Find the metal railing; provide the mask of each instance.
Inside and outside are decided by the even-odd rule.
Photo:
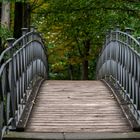
[[[119,29],[115,30],[117,31],[112,31],[106,36],[106,40],[102,51],[100,55],[97,67],[97,78],[100,79],[108,78],[113,80],[121,89],[123,98],[127,101],[129,105],[128,105],[132,113],[136,119],[139,125],[140,123],[140,45],[139,40],[134,38],[131,34],[131,30],[127,28],[125,32],[119,31]]]
[[[0,56],[0,65],[1,63],[0,70],[0,138],[1,140],[3,136],[6,131],[7,130],[12,129],[16,129],[16,127],[19,121],[23,111],[26,105],[28,98],[30,95],[33,84],[37,81],[38,77],[47,78],[47,64],[45,50],[43,42],[41,37],[32,27],[30,32],[29,33],[27,28],[23,28],[22,30],[23,32],[23,36],[18,39],[14,41],[14,39],[12,38],[8,39],[8,48],[3,51]]]

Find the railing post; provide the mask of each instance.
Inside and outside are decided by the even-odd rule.
[[[30,48],[29,46],[29,51],[31,54],[29,57],[30,57],[30,61],[32,61],[32,63],[34,59],[34,55],[35,47],[33,47],[32,48],[33,44],[32,42],[30,46],[31,46]],[[30,32],[33,32],[31,36],[30,41],[33,41],[35,38],[34,34],[35,30],[35,28],[32,24],[30,27]],[[31,70],[31,74],[30,72],[29,77],[31,77],[31,79],[33,79],[34,73],[34,67],[32,64]],[[31,81],[30,86],[33,86],[33,81]],[[32,52],[33,53],[31,53],[31,52]]]
[[[132,28],[130,28],[126,27],[125,30],[125,31],[127,34],[132,35],[134,31]]]
[[[140,37],[137,37],[137,39],[139,43],[137,50],[140,54]]]
[[[140,43],[140,37],[137,37],[138,42]]]
[[[30,27],[30,31],[35,33],[36,31],[37,33],[37,27],[36,27],[32,25]],[[36,34],[33,34],[32,38],[33,40],[36,36]]]
[[[14,38],[8,38],[7,41],[7,45],[8,47],[12,47],[12,45],[15,40]],[[10,57],[14,56],[13,55],[13,51],[11,49],[10,53]]]
[[[32,24],[30,27],[30,32],[35,32],[35,28]],[[34,34],[32,34],[30,40],[32,41],[34,38]]]
[[[23,45],[25,45],[28,40],[28,38],[26,38],[26,33],[28,32],[28,28],[21,28],[22,32],[22,37],[24,34],[25,37],[23,39]]]
[[[117,87],[118,77],[119,73],[118,75],[119,71],[118,70],[118,62],[119,54],[119,50],[120,48],[119,47],[121,46],[117,47],[119,46],[115,47],[116,53],[116,63],[117,61],[116,66],[116,70],[115,75],[116,73],[115,77],[116,75],[115,79],[116,77],[116,83],[115,83]],[[119,36],[120,26],[118,24],[116,27],[116,43],[119,44]]]
[[[26,35],[28,31],[28,28],[24,28],[20,29],[22,30],[22,37],[24,34],[25,37],[23,39],[23,44],[21,45],[26,45],[27,41],[28,43],[28,37],[27,39]],[[27,63],[28,57],[27,59],[28,55],[27,56],[28,52],[29,51],[24,50],[25,52],[25,65],[27,65]]]
[[[30,31],[33,32],[35,31],[35,28],[32,24],[30,27]]]
[[[134,31],[133,29],[126,27],[125,30],[126,33],[129,34],[127,35],[126,34],[126,43],[130,45],[131,43],[131,39],[130,41],[129,36],[128,35],[130,35],[132,35]]]
[[[120,26],[118,24],[116,27],[116,31],[120,31]]]
[[[11,48],[10,55],[11,59],[12,57],[11,64],[11,68],[9,69],[10,73],[10,79],[9,80],[10,84],[9,82],[10,87],[10,91],[11,103],[12,104],[11,108],[12,120],[11,125],[9,129],[15,130],[16,128],[16,119],[15,115],[16,109],[16,101],[15,97],[16,99],[15,86],[15,81],[14,77],[15,79],[14,71],[13,56],[13,51]],[[7,41],[8,47],[13,47],[13,42],[16,40],[13,38],[8,38]]]
[[[21,28],[22,31],[22,35],[26,35],[27,31],[28,33],[28,28]]]
[[[26,102],[27,96],[27,90],[26,92],[27,86],[27,72],[26,71],[28,63],[28,49],[25,47],[24,46],[23,52],[23,56],[21,56],[23,59],[23,64],[24,78],[24,87],[21,87],[24,89],[22,90],[25,94],[24,102]],[[28,31],[28,28],[24,28],[20,29],[22,30],[22,36],[24,36],[23,41],[23,45],[27,45],[26,44],[28,41],[29,40],[27,36],[26,35]]]
[[[120,31],[120,27],[121,26],[117,25],[115,30],[116,32],[116,41],[118,41],[119,37],[119,33],[118,32]]]

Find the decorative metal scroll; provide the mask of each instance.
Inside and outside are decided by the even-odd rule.
[[[103,49],[99,58],[97,69],[97,75],[98,79],[102,79],[107,78],[105,77],[112,78],[116,83],[116,84],[120,86],[123,92],[123,95],[124,99],[128,101],[130,110],[131,110],[137,121],[139,125],[140,123],[140,45],[139,41],[132,36],[129,32],[131,30],[127,29],[127,32],[122,32],[118,30],[114,31],[111,31],[106,37],[106,41],[104,45]]]
[[[45,54],[43,42],[41,36],[32,28],[30,32],[27,32],[27,28],[23,28],[23,35],[17,40],[12,39],[12,38],[8,39],[8,48],[3,51],[0,56],[0,109],[0,138],[1,140],[6,130],[11,129],[16,129],[16,127],[19,121],[29,96],[31,92],[30,92],[32,88],[38,77],[46,78],[47,76],[47,67],[46,54]]]

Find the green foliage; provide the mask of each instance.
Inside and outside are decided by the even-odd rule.
[[[5,46],[6,40],[7,38],[12,37],[12,32],[4,26],[1,26],[0,29],[0,34],[1,42],[2,44],[0,45],[2,45],[0,49],[0,54],[1,52],[1,50],[2,52],[4,48],[5,50]]]
[[[10,30],[3,26],[1,26],[0,29],[0,37],[5,41],[7,38],[12,36],[12,32]]]
[[[135,35],[138,35],[140,31],[140,23],[139,19],[140,15],[140,2],[137,0],[132,1],[134,2],[128,0],[124,1],[120,0],[69,0],[48,0],[41,8],[35,10],[33,18],[34,23],[38,28],[43,33],[47,40],[49,57],[50,67],[52,74],[57,73],[56,77],[62,77],[58,74],[63,72],[63,79],[70,77],[74,79],[78,79],[82,78],[79,75],[83,72],[82,66],[82,62],[87,60],[89,63],[88,70],[89,68],[89,78],[94,80],[95,76],[96,62],[97,58],[102,46],[107,30],[116,27],[116,25],[120,25],[120,28],[123,29],[126,27],[132,27],[136,30]],[[71,70],[72,76],[67,72]]]

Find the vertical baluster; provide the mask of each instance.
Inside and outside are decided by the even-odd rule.
[[[137,85],[138,89],[137,96],[137,109],[140,110],[140,57],[137,58],[137,64],[136,62],[137,68]]]
[[[131,71],[132,63],[131,64],[132,60],[131,62],[132,58],[131,50],[129,50],[129,65],[128,63],[129,67],[129,70],[128,68],[129,75],[128,73],[129,77],[128,81],[129,83],[129,98],[132,99],[132,75]]]
[[[27,36],[26,35],[28,31],[28,28],[23,28],[21,29],[22,31],[22,36],[24,36],[23,41],[23,47],[24,45],[22,52],[22,62],[23,66],[22,73],[22,83],[23,81],[22,85],[22,89],[23,87],[22,91],[24,95],[22,96],[24,96],[23,99],[24,100],[23,103],[27,102],[26,101],[27,95],[26,96],[27,92],[26,94],[27,84],[27,70],[26,72],[27,68],[27,58],[26,60],[27,55],[26,50]]]
[[[9,129],[15,129],[16,127],[16,120],[17,122],[16,117],[16,100],[15,89],[13,88],[17,85],[13,82],[15,82],[14,77],[15,77],[14,74],[15,68],[14,70],[13,59],[13,55],[12,48],[10,54],[11,56],[10,57],[12,58],[11,63],[11,69],[8,70],[11,71],[11,76],[9,81],[12,83],[10,83],[11,85],[10,91],[11,99],[11,106],[12,104],[11,109],[12,109],[11,111],[12,119],[13,117],[11,124],[11,128]],[[7,39],[8,45],[8,47],[13,47],[14,38],[9,38]]]
[[[120,80],[121,78],[120,83],[122,87],[123,79],[123,64],[122,66],[123,60],[123,51],[122,44],[120,44],[121,48],[120,46],[120,52],[121,50],[120,55],[120,60],[121,70],[120,74],[121,72],[121,77]]]
[[[3,119],[4,106],[4,102],[0,100],[0,119],[1,117],[0,122],[0,139],[2,140],[3,134],[2,132],[3,126],[4,117]],[[0,82],[0,84],[1,84],[1,83]]]
[[[136,85],[137,81],[137,74],[136,70],[137,66],[136,61],[137,63],[137,59],[135,54],[133,54],[133,63],[134,67],[133,65],[134,73],[133,77],[134,79],[134,102],[136,105],[136,93],[137,95],[136,87],[137,83]]]
[[[32,42],[29,48],[30,50],[30,61],[32,64],[30,76],[32,80],[34,76],[34,63],[33,65],[34,59],[34,50],[35,52],[34,48],[34,44]],[[35,34],[34,36],[35,31],[35,27],[34,26],[30,26],[30,30],[32,31],[31,40],[32,41],[36,40],[35,39]],[[32,82],[31,85],[32,87],[33,85],[33,81],[30,82]]]
[[[11,99],[10,95],[11,97],[10,92],[10,81],[9,81],[11,76],[10,73],[9,69],[12,65],[11,64],[13,63],[9,62],[6,67],[6,73],[5,77],[6,75],[5,79],[6,77],[5,82],[5,86],[6,96],[5,100],[6,106],[5,105],[6,111],[6,123],[7,127],[9,124],[8,123],[10,118],[11,110],[10,112],[10,107],[11,103],[9,102],[11,101],[10,97]]]
[[[118,52],[119,50],[118,57],[118,81],[120,84],[120,43],[119,45],[118,48],[119,46]]]
[[[1,83],[2,85],[1,86],[2,90],[1,95],[2,93],[2,98],[3,112],[3,118],[2,116],[3,120],[2,124],[3,123],[2,125],[7,126],[8,126],[7,123],[7,118],[6,113],[7,115],[7,109],[4,108],[6,108],[5,105],[6,100],[7,96],[6,98],[7,94],[6,84],[7,70],[6,65],[3,69],[3,71],[1,75]],[[10,86],[11,88],[11,83]]]
[[[106,62],[107,64],[108,54],[108,50],[109,44],[107,47],[106,45],[105,51],[105,56],[104,54],[103,52],[102,56],[103,54],[105,57],[105,59],[106,60],[102,60],[102,65],[103,63],[103,61],[105,61],[105,71],[107,71],[107,66]],[[107,74],[106,72],[105,76],[106,78],[106,74]]]
[[[112,56],[111,56],[112,44],[110,44],[110,48],[109,48],[109,75],[108,75],[110,80],[111,80],[110,77],[112,75],[112,63],[111,63],[112,58],[111,58]],[[112,36],[113,37],[113,36]],[[113,38],[112,39],[113,39]]]
[[[35,44],[34,53],[36,57],[38,56],[39,58],[40,52],[41,51],[40,48],[41,50],[40,45],[38,45],[35,41]],[[36,75],[38,71],[39,63],[38,59],[37,61],[36,59],[35,68],[35,76],[36,74],[35,78],[35,82],[37,79],[37,75]]]
[[[119,36],[120,36],[119,31],[120,31],[119,26],[116,27],[116,45],[115,48],[116,48],[115,50],[117,50],[114,53],[116,53],[116,58],[115,61],[116,61],[116,76],[115,76],[116,82],[117,82],[118,79]],[[117,83],[116,84],[117,84]]]
[[[29,89],[29,72],[30,60],[29,61],[30,57],[29,59],[30,56],[29,51],[29,47],[26,47],[27,60],[27,68],[28,66],[27,73],[27,85]]]
[[[125,92],[126,92],[126,52],[127,54],[126,48],[128,48],[124,45],[123,47],[124,51],[124,56],[123,65],[124,73],[124,77],[123,82],[124,80],[123,84]]]
[[[140,37],[137,37],[137,39],[139,43],[137,47],[137,52],[140,53]]]
[[[125,69],[126,73],[125,77],[126,75],[125,80],[126,80],[125,84],[126,90],[126,94],[128,94],[128,85],[129,87],[128,83],[129,85],[128,80],[128,52],[129,54],[128,50],[128,46],[126,44],[125,48],[125,52],[126,50],[125,55]]]
[[[121,59],[122,63],[121,66],[122,64],[122,80],[121,84],[124,90],[124,45],[122,43],[121,47],[122,45],[122,57],[121,55],[122,59],[122,61]]]
[[[23,67],[22,58],[22,50],[20,50],[19,55],[19,61],[20,75],[19,79],[20,81],[20,93],[21,97],[20,98],[20,104],[21,102],[20,106],[22,110],[23,98],[23,89],[22,91],[23,85],[22,87],[23,82],[22,79],[23,81],[22,77],[23,79],[22,74]]]
[[[128,73],[128,86],[127,84],[128,88],[127,91],[129,94],[131,99],[132,93],[131,95],[132,89],[132,82],[131,69],[132,64],[130,63],[132,62],[131,59],[132,58],[131,55],[131,50],[128,48],[131,43],[131,41],[129,35],[131,35],[132,31],[132,29],[131,28],[127,28],[125,29],[126,35],[126,39],[125,43],[126,41],[128,51],[127,52],[127,65],[126,65],[128,68],[127,67],[128,71],[127,69]]]

